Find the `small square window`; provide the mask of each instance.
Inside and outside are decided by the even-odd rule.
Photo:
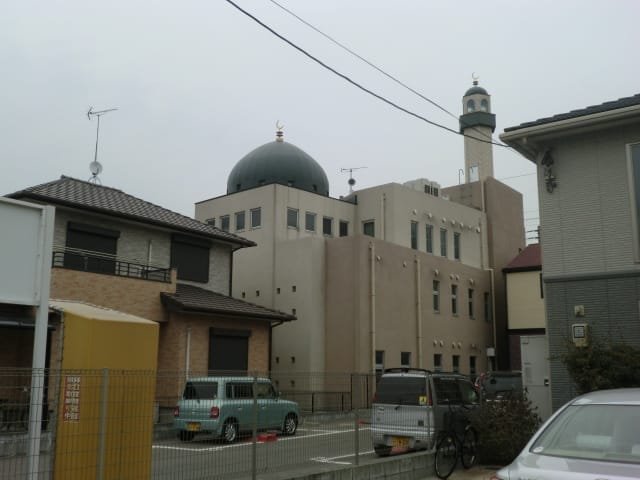
[[[341,220],[339,223],[339,236],[341,237],[348,236],[348,227],[349,223],[346,221]]]
[[[315,232],[316,230],[316,214],[311,212],[306,212],[305,217],[305,230],[308,231]]]
[[[221,230],[226,231],[224,232],[229,232],[230,226],[230,216],[228,215],[224,215],[220,217],[220,219],[221,227],[220,225]]]
[[[292,308],[292,315],[296,315],[297,314],[297,310],[296,308]]]
[[[401,352],[401,357],[400,361],[401,367],[406,368],[410,368],[411,358],[411,352]]]
[[[323,217],[323,235],[330,236],[334,235],[333,234],[333,230],[332,232],[333,226],[333,219],[329,217]]]
[[[257,228],[261,227],[261,208],[255,208],[250,210],[251,218],[251,228]]]
[[[442,354],[434,354],[433,360],[434,366],[434,371],[437,372],[441,372],[442,370]]]
[[[276,292],[278,294],[280,294],[281,290],[280,287],[277,287]]]
[[[255,294],[257,298],[258,297],[260,296],[260,290],[256,290]]]
[[[244,292],[241,292],[241,298],[246,298],[246,292],[242,291]]]
[[[460,356],[458,355],[453,355],[452,358],[452,371],[455,373],[459,373],[460,371]]]
[[[370,220],[372,221],[367,221],[363,222],[363,234],[368,236],[375,237],[375,225],[374,221]]]
[[[287,211],[287,226],[290,228],[298,228],[298,209],[288,208]]]
[[[245,228],[245,212],[243,211],[241,212],[237,212],[235,215],[236,231],[243,231]]]
[[[292,287],[292,292],[296,292],[297,290],[297,288],[294,284]]]

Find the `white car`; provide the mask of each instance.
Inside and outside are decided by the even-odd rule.
[[[491,480],[621,480],[640,479],[640,388],[595,391],[573,399],[556,412],[537,432],[514,461],[508,466],[498,471]]]

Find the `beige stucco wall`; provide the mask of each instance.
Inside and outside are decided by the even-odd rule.
[[[460,372],[469,374],[469,356],[476,356],[476,371],[487,369],[486,348],[493,345],[492,323],[484,321],[484,292],[490,292],[490,277],[488,272],[386,242],[359,235],[329,241],[327,247],[326,365],[328,371],[344,371],[371,372],[373,360],[371,342],[375,342],[375,350],[385,351],[385,367],[400,366],[401,352],[411,352],[411,366],[433,369],[433,354],[441,353],[443,369],[450,371],[452,367],[452,355],[460,355]],[[432,298],[432,280],[440,280],[440,312],[434,312]],[[458,315],[452,315],[450,288],[452,284],[458,285]],[[468,288],[474,289],[474,318],[468,315]],[[375,280],[371,285],[371,254],[374,258]],[[372,324],[371,297],[373,293],[375,320]],[[418,342],[419,324],[422,330],[422,340]],[[422,362],[418,360],[422,348]],[[371,334],[375,329],[375,340]]]
[[[506,274],[506,284],[508,315],[508,330],[521,329],[532,329],[545,328],[545,320],[544,299],[542,298],[540,289],[541,283],[540,279],[541,271],[530,271],[526,272],[513,272]]]

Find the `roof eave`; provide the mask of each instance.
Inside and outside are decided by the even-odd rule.
[[[52,198],[45,195],[41,195],[31,192],[25,191],[21,191],[7,196],[10,198],[19,199],[28,198],[50,204],[59,205],[71,208],[98,213],[112,217],[120,218],[128,220],[133,220],[139,223],[163,227],[175,231],[198,235],[235,246],[234,251],[241,248],[257,246],[256,242],[246,239],[242,239],[239,237],[237,241],[227,238],[191,229],[178,226],[164,222],[156,221],[146,218],[105,209],[80,204]]]
[[[561,120],[525,127],[506,130],[498,137],[505,143],[512,147],[530,161],[537,163],[539,156],[544,153],[544,147],[540,146],[539,142],[569,133],[578,133],[591,130],[605,123],[609,126],[631,123],[640,119],[640,104],[627,107]]]

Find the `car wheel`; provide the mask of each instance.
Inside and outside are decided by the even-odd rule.
[[[192,432],[181,430],[178,435],[179,439],[182,441],[190,441],[194,438],[195,434],[196,433]]]
[[[222,436],[225,442],[229,443],[233,443],[237,439],[238,435],[238,426],[236,422],[230,419],[226,421],[223,427]]]
[[[290,414],[285,418],[282,430],[283,434],[288,436],[296,434],[297,428],[298,420],[295,414]]]
[[[390,455],[392,448],[392,447],[384,445],[374,445],[374,450],[377,455],[382,457]]]

